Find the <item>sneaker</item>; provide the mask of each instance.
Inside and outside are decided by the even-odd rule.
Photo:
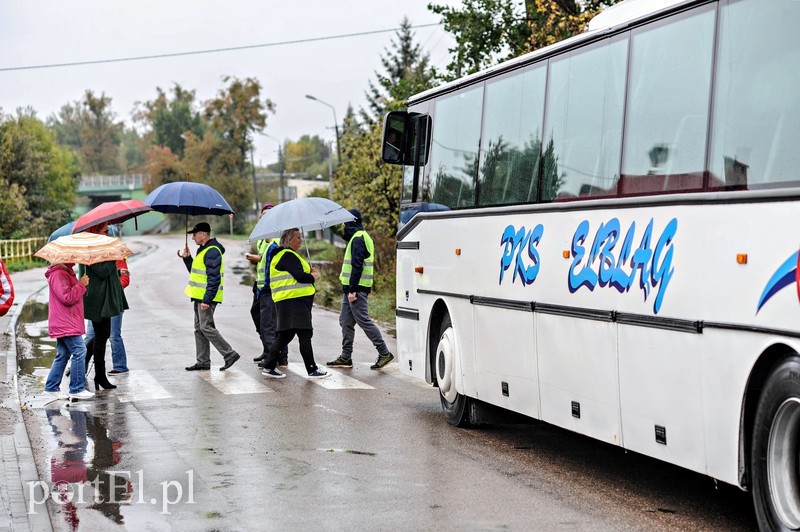
[[[381,369],[392,361],[394,357],[390,352],[385,355],[379,355],[376,361],[369,369]]]
[[[127,373],[130,371],[126,369],[124,370],[113,369],[107,372],[110,375],[115,375]]]
[[[44,392],[44,396],[45,396],[52,399],[53,400],[65,400],[69,398],[69,395],[59,390],[60,391],[46,391]]]
[[[333,367],[352,368],[353,366],[352,359],[346,359],[340,355],[339,357],[332,361],[325,364],[329,367]]]
[[[331,376],[331,373],[323,371],[318,369],[308,375],[308,379],[323,379]]]
[[[71,401],[91,399],[96,395],[88,390],[84,390],[80,392],[75,394],[68,394]]]
[[[273,370],[264,369],[261,373],[264,377],[275,379],[282,379],[286,377],[286,375],[277,371],[273,369]]]

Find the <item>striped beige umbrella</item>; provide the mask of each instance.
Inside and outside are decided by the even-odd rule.
[[[70,263],[87,265],[126,258],[134,253],[119,239],[93,233],[84,232],[75,234],[66,235],[49,242],[34,254],[36,256],[54,264]]]

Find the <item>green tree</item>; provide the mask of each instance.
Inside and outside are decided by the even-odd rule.
[[[208,129],[204,138],[213,135],[214,143],[210,140],[203,144],[203,153],[207,158],[207,173],[202,180],[220,191],[238,214],[250,211],[254,200],[250,180],[251,167],[249,154],[252,149],[253,135],[265,129],[268,112],[274,112],[274,104],[268,99],[261,99],[261,85],[255,78],[249,78],[242,80],[230,77],[224,77],[223,82],[228,83],[227,87],[219,91],[217,97],[205,103],[204,117],[208,122]],[[237,216],[236,223],[237,230],[243,227],[243,219]]]
[[[146,155],[147,148],[144,140],[134,128],[125,128],[121,135],[121,141],[119,149],[119,165],[124,173],[138,173],[143,172],[147,160]]]
[[[80,153],[82,172],[89,174],[116,174],[121,172],[119,153],[124,124],[116,119],[116,115],[111,108],[111,98],[104,95],[96,96],[91,90],[87,90],[82,100],[62,107],[58,114],[50,117],[48,123],[55,133],[58,143],[71,147]]]
[[[620,0],[464,0],[459,8],[430,3],[428,9],[443,16],[445,30],[453,34],[457,43],[450,49],[451,61],[447,68],[447,79],[453,79],[479,71],[501,61],[512,58],[562,40],[583,31],[591,18],[605,7],[615,4]]]
[[[284,149],[286,160],[285,171],[291,173],[304,173],[313,178],[319,174],[328,177],[328,159],[332,155],[330,146],[324,141],[316,135],[312,137],[304,134],[297,142],[288,141]]]
[[[362,118],[369,123],[381,122],[386,111],[403,108],[408,97],[431,87],[433,81],[436,77],[436,71],[430,66],[428,54],[424,53],[420,44],[415,42],[409,19],[404,17],[396,34],[396,38],[391,41],[390,46],[381,57],[383,72],[375,72],[376,82],[370,81],[366,95],[369,108],[362,112]]]
[[[404,107],[406,99],[413,94],[430,87],[434,83],[435,71],[429,67],[428,57],[416,43],[408,20],[404,19],[389,47],[381,58],[384,72],[376,73],[377,81],[370,84],[369,109],[360,111],[364,123],[358,124],[352,108],[347,108],[341,140],[343,159],[334,178],[335,197],[350,207],[358,207],[369,222],[371,231],[380,233],[387,237],[393,237],[397,227],[400,197],[401,171],[399,167],[383,163],[380,158],[380,145],[382,133],[382,116],[385,111]]]
[[[53,134],[44,123],[37,119],[31,110],[19,112],[17,118],[5,117],[0,124],[0,184],[4,191],[0,204],[0,235],[15,238],[47,234],[67,221],[72,208],[79,175],[77,159],[70,149],[57,145]]]
[[[155,99],[142,104],[142,108],[135,113],[135,119],[139,122],[144,123],[149,129],[149,142],[153,144],[168,147],[175,154],[182,158],[185,146],[184,133],[190,132],[199,137],[203,137],[205,126],[202,115],[195,102],[195,91],[184,90],[177,82],[172,88],[172,99],[161,88],[157,88],[157,95]]]
[[[168,145],[157,143],[147,151],[147,168],[151,178],[146,188],[151,191],[161,184],[177,181],[194,181],[210,185],[222,194],[236,213],[241,215],[252,211],[253,194],[249,161],[253,133],[264,129],[268,113],[275,109],[270,100],[261,98],[261,85],[256,79],[241,80],[225,76],[223,80],[227,85],[215,97],[204,104],[200,122],[196,122],[188,110],[193,109],[194,94],[175,86],[171,102],[161,90],[156,100],[145,104],[139,119],[152,126],[154,139],[158,130],[162,130],[162,140],[172,142],[177,134],[181,143],[174,143],[177,153]],[[237,216],[234,220],[235,231],[244,231],[244,216]],[[161,121],[157,127],[154,122],[159,116]]]
[[[367,221],[371,232],[392,236],[396,233],[399,209],[401,176],[400,167],[383,163],[380,158],[380,145],[382,133],[382,123],[375,123],[366,128],[350,128],[342,140],[343,162],[335,179],[334,188],[335,199],[348,208],[358,208]],[[345,126],[349,126],[354,118],[352,114],[345,117]]]

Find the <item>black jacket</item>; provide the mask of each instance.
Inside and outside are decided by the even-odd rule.
[[[225,247],[214,238],[211,238],[203,245],[197,248],[197,254],[201,253],[205,249],[212,246],[219,248],[220,252],[213,248],[208,251],[204,257],[204,264],[206,269],[207,281],[207,285],[205,294],[201,302],[208,304],[212,304],[221,283],[222,254],[225,252]],[[188,272],[191,272],[191,266],[194,259],[190,256],[183,259]],[[192,298],[193,301],[201,301],[197,299]]]

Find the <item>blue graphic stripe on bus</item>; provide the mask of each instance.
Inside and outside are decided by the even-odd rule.
[[[767,283],[758,302],[757,314],[765,303],[780,290],[796,281],[796,272],[798,264],[798,255],[800,252],[795,252],[781,265]]]
[[[541,223],[528,232],[523,225],[518,231],[513,225],[506,226],[500,241],[504,248],[500,263],[499,285],[503,282],[505,272],[514,264],[512,283],[519,277],[523,285],[529,285],[533,283],[538,275],[540,264],[539,252],[536,248],[541,240],[544,229]],[[527,265],[526,256],[531,264]]]
[[[590,224],[586,219],[580,223],[573,236],[571,250],[573,261],[568,277],[568,285],[570,292],[574,293],[583,287],[593,292],[596,286],[614,288],[621,293],[629,291],[638,277],[638,284],[644,295],[645,302],[653,289],[658,288],[654,301],[653,309],[655,314],[659,312],[669,283],[675,271],[672,266],[673,250],[672,242],[677,230],[677,219],[670,220],[662,232],[654,248],[652,247],[653,233],[653,218],[649,221],[638,247],[631,253],[636,232],[636,223],[632,222],[615,257],[614,250],[620,240],[621,226],[617,217],[599,225],[587,257],[585,244],[590,234]]]

